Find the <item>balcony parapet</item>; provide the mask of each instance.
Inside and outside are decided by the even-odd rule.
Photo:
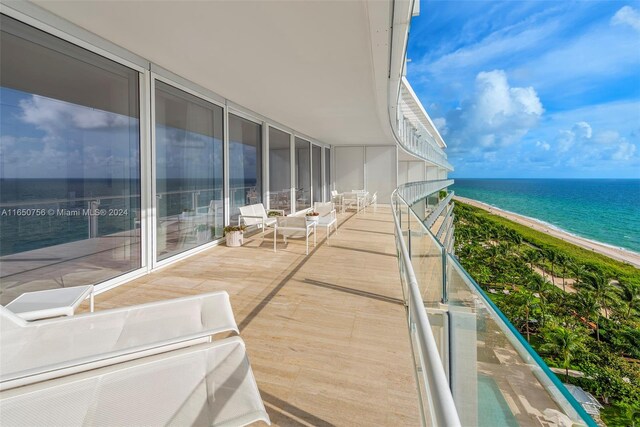
[[[418,388],[418,394],[422,406],[423,425],[479,425],[480,419],[486,417],[506,423],[521,425],[554,423],[553,419],[562,419],[574,426],[597,427],[592,419],[515,328],[464,269],[450,251],[455,245],[453,218],[449,209],[443,224],[449,223],[447,231],[441,233],[442,241],[434,234],[426,223],[422,211],[435,191],[446,187],[448,179],[438,182],[415,182],[396,188],[391,198],[395,226],[399,268],[403,286]],[[487,405],[486,396],[489,392],[514,405]],[[447,206],[451,193],[436,205],[441,214]],[[424,194],[425,201],[420,201],[419,194]]]
[[[430,195],[446,188],[454,184],[454,179],[446,179],[444,180],[423,181],[407,183],[397,189],[398,194],[410,205],[414,204],[416,202],[425,198]]]
[[[415,122],[400,114],[398,118],[397,126],[400,143],[403,148],[412,154],[423,159],[428,162],[445,169],[449,171],[453,171],[453,166],[448,162],[446,153],[437,143],[435,139],[423,125]],[[397,109],[401,111],[402,107]]]
[[[452,190],[445,198],[441,200],[438,204],[423,222],[426,227],[430,229],[437,219],[448,206],[454,195]],[[444,221],[443,224],[444,226]]]

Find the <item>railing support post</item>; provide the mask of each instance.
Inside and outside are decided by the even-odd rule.
[[[408,243],[408,253],[410,261],[412,258],[412,253],[411,234],[411,222],[410,218],[411,216],[409,210],[410,208],[407,204],[407,223]]]
[[[98,237],[98,218],[99,220],[98,208],[100,205],[100,200],[93,200],[88,203],[89,210],[88,221],[88,237],[89,239]]]
[[[442,298],[441,303],[446,304],[448,300],[447,269],[447,251],[443,246],[442,251]]]

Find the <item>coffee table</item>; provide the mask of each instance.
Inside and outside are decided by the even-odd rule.
[[[74,315],[75,309],[88,297],[90,297],[90,311],[94,312],[94,287],[91,285],[54,289],[24,293],[4,307],[23,319],[29,321],[62,316],[70,316]]]

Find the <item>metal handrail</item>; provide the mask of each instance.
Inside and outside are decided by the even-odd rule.
[[[410,308],[415,315],[415,323],[420,353],[420,367],[426,375],[432,400],[436,424],[440,426],[454,427],[461,426],[460,421],[449,386],[431,327],[426,313],[416,277],[409,255],[408,250],[402,238],[402,230],[395,209],[392,208],[397,242],[402,256],[402,260],[406,276],[408,293],[407,297]],[[396,188],[391,197],[392,207],[399,196]]]

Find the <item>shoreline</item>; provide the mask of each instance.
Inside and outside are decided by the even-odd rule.
[[[574,235],[537,220],[521,215],[506,211],[476,200],[458,196],[454,196],[454,200],[482,209],[490,213],[510,220],[517,223],[583,248],[587,250],[590,250],[618,261],[625,262],[637,268],[640,268],[640,255],[628,250],[611,246]]]

